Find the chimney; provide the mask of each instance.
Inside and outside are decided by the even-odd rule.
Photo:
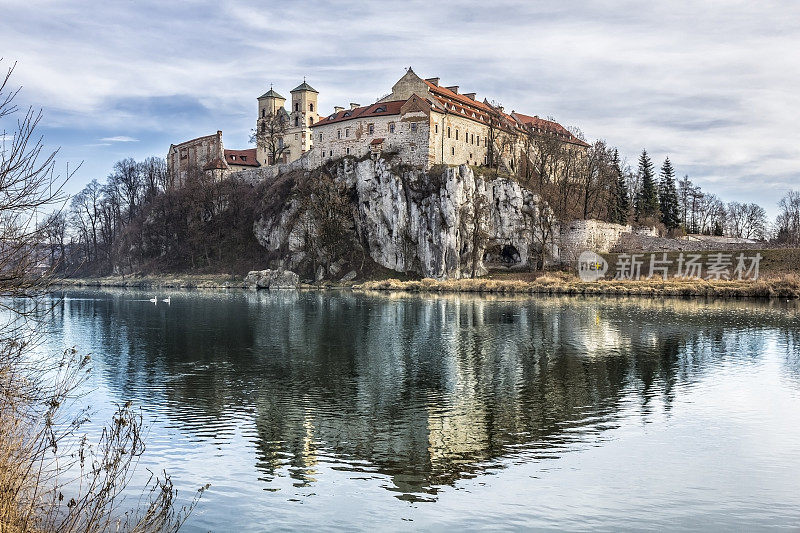
[[[344,107],[339,106],[335,106],[334,109],[334,113],[336,113],[340,112],[344,110]]]
[[[439,77],[436,77],[432,78],[428,78],[424,81],[426,81],[432,84],[437,87],[439,86],[439,82],[440,78]]]
[[[465,96],[471,99],[471,100],[475,100],[476,94],[476,93],[472,92],[474,93],[465,93],[464,96]]]
[[[449,86],[445,88],[456,94],[458,94],[458,92],[459,86]]]
[[[503,112],[504,108],[502,105],[498,105],[497,108],[501,113]]]
[[[352,110],[357,108],[360,107],[360,104],[351,102],[350,105],[350,109]]]

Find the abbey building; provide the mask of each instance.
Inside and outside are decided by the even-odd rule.
[[[308,170],[334,159],[350,156],[359,158],[388,153],[407,164],[428,167],[437,164],[460,165],[489,165],[511,173],[518,171],[521,166],[532,165],[530,139],[543,137],[559,143],[567,150],[585,151],[588,145],[558,123],[514,111],[506,112],[503,107],[476,98],[475,92],[460,92],[458,86],[441,86],[438,78],[420,78],[410,67],[392,88],[391,93],[368,106],[350,102],[349,107],[335,107],[331,113],[320,114],[317,91],[305,81],[290,91],[291,99],[287,107],[287,100],[272,88],[258,98],[258,113],[253,136],[254,148],[229,151],[222,146],[222,132],[171,146],[167,157],[168,167],[183,179],[191,167],[220,177],[237,170],[296,164]]]

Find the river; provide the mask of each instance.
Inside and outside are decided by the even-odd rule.
[[[111,416],[114,404],[130,400],[144,412],[148,446],[134,481],[146,479],[148,471],[168,470],[184,499],[204,483],[212,483],[186,524],[185,531],[260,531],[282,529],[430,530],[463,529],[729,530],[800,526],[800,308],[796,302],[718,301],[638,298],[502,297],[278,291],[161,292],[170,302],[149,303],[155,292],[109,291],[65,291],[48,321],[47,350],[73,346],[94,358],[82,401],[94,409],[90,434]]]

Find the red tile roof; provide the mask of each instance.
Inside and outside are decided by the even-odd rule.
[[[237,150],[224,149],[225,160],[227,164],[232,165],[230,164],[241,166],[251,166],[256,167],[260,166],[256,158],[256,150],[254,147],[253,149]]]
[[[320,117],[319,121],[311,126],[312,128],[321,125],[346,121],[358,118],[367,118],[375,116],[399,115],[401,107],[405,103],[404,99],[399,101],[383,102],[374,103],[368,106],[364,106],[353,109],[344,110],[325,117]]]
[[[491,110],[487,105],[480,101],[472,99],[464,95],[456,93],[444,87],[438,86],[426,80],[425,82],[428,86],[431,93],[440,98],[451,99],[468,106],[476,107],[477,109],[489,112]]]
[[[535,128],[540,132],[554,134],[565,139],[569,142],[583,146],[589,146],[587,143],[577,138],[559,123],[539,118],[538,116],[530,116],[514,112],[513,116],[523,124],[527,126]]]
[[[375,138],[377,139],[373,139],[370,144],[373,145],[378,145],[383,143],[384,142],[384,138]]]

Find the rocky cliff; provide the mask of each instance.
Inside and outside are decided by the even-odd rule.
[[[391,166],[385,159],[359,161],[344,160],[327,168],[305,173],[296,179],[281,206],[264,215],[255,225],[255,233],[260,243],[273,253],[280,267],[303,270],[314,263],[317,278],[339,278],[352,272],[353,258],[359,253],[385,268],[437,278],[457,278],[485,274],[487,266],[502,265],[512,268],[536,267],[557,254],[551,243],[553,232],[552,216],[536,195],[506,177],[477,177],[469,167],[436,167],[430,171]],[[344,232],[334,238],[323,238],[332,231]],[[348,243],[345,249],[333,250],[344,241]]]

